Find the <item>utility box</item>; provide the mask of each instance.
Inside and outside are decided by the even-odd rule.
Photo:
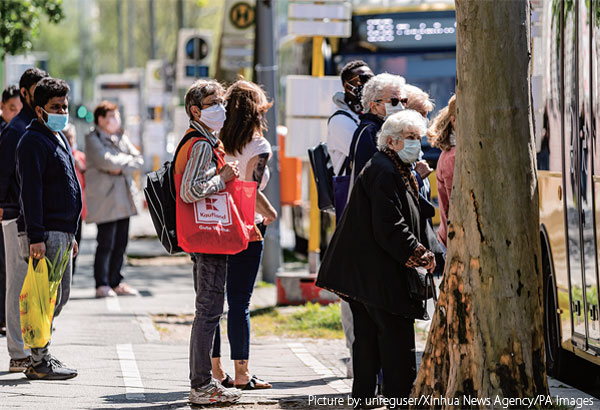
[[[315,283],[317,275],[303,271],[297,272],[286,272],[278,273],[276,278],[277,296],[277,305],[301,305],[310,302],[317,303],[325,305],[339,301],[339,297],[335,294],[327,290],[317,287]]]

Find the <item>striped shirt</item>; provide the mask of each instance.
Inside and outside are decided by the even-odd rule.
[[[209,143],[203,140],[197,141],[193,146],[183,175],[180,192],[181,199],[186,203],[193,203],[222,190],[226,187],[225,183],[221,177],[217,172],[217,160],[213,153],[213,146],[219,143],[218,139],[201,125],[195,121],[191,121],[191,126],[199,132],[211,142]]]

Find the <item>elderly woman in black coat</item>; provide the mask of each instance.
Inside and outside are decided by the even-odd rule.
[[[376,379],[379,369],[383,369],[383,395],[388,398],[400,398],[409,396],[416,374],[414,319],[428,319],[425,301],[410,297],[408,277],[413,269],[421,267],[431,272],[435,267],[434,253],[439,251],[435,235],[428,224],[420,217],[418,185],[410,166],[418,158],[421,137],[427,131],[422,116],[415,111],[407,110],[392,115],[384,123],[378,137],[379,150],[366,165],[355,184],[340,223],[325,254],[318,276],[317,285],[335,292],[349,302],[353,314],[355,339],[353,346],[354,379],[352,391],[353,398],[367,399],[375,396]]]

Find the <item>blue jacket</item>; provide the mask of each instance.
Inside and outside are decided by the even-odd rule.
[[[360,123],[353,136],[350,151],[350,160],[353,161],[354,173],[354,182],[356,179],[366,164],[378,150],[377,145],[377,134],[384,122],[384,120],[373,114],[369,113],[359,115]],[[350,175],[351,170],[348,168],[346,175]]]
[[[0,207],[4,209],[4,214],[3,219],[7,220],[17,218],[20,214],[19,195],[20,191],[16,174],[16,152],[17,146],[27,127],[36,116],[26,103],[17,116],[15,116],[3,130],[0,136],[0,177]],[[19,219],[19,231],[24,231],[24,227],[22,218]]]
[[[25,224],[26,231],[31,244],[46,241],[48,231],[57,231],[75,234],[77,230],[82,206],[81,189],[76,174],[71,148],[63,134],[59,132],[58,136],[64,144],[60,144],[56,136],[44,125],[35,119],[28,127],[17,147],[17,173],[21,189],[20,202]]]

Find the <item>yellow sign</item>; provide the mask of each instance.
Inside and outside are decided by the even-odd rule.
[[[230,21],[235,28],[240,29],[246,29],[254,24],[255,18],[255,9],[249,3],[245,2],[238,2],[231,7],[229,15]]]

